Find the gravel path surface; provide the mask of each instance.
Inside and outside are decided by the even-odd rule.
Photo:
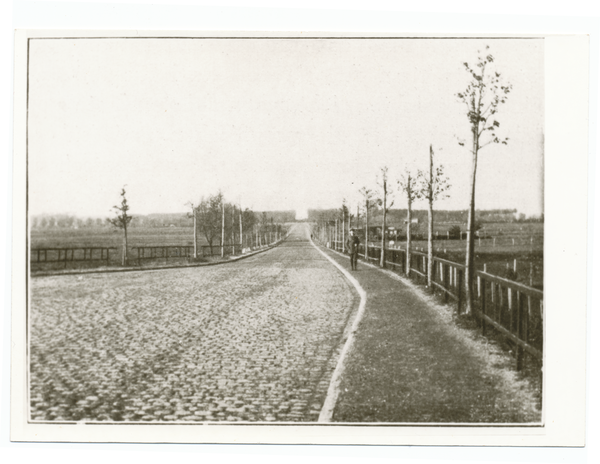
[[[30,400],[32,420],[54,421],[317,421],[343,341],[344,333],[358,304],[358,297],[340,273],[308,243],[305,226],[299,225],[283,245],[266,252],[237,262],[213,267],[79,276],[38,277],[31,280],[30,331]]]

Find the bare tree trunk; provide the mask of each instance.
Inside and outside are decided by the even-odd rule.
[[[469,212],[468,212],[467,235],[466,262],[465,276],[466,314],[472,314],[473,310],[473,301],[474,299],[473,286],[475,270],[474,268],[475,222],[475,192],[477,164],[478,142],[478,126],[474,126],[473,131],[473,141],[472,168],[470,176],[470,184],[471,186]]]
[[[381,246],[380,265],[381,269],[386,267],[385,254],[385,234],[386,230],[387,210],[387,192],[385,182],[384,185],[383,208],[382,231]]]
[[[433,267],[433,150],[430,144],[430,154],[429,173],[428,192],[427,190],[428,198],[428,255],[427,278],[427,285],[430,290],[433,291],[432,283]]]
[[[124,242],[123,249],[122,262],[122,266],[126,266],[128,263],[128,254],[127,256],[128,251],[127,226],[127,224],[124,224],[123,231],[124,229]]]
[[[197,233],[197,215],[196,210],[192,205],[193,215],[194,236],[194,259],[197,259],[197,250],[198,246]]]
[[[231,235],[232,241],[232,254],[236,255],[235,254],[235,207],[236,206],[232,205],[232,237]]]
[[[345,215],[345,211],[343,208],[342,215],[343,215],[342,222],[342,252],[345,252],[345,219],[346,213]]]
[[[242,217],[242,213],[241,202],[239,208],[240,208],[239,215],[239,223],[240,233],[241,249],[243,249],[243,234]]]
[[[368,262],[368,255],[369,233],[369,202],[368,198],[366,204],[365,225],[365,261]]]
[[[406,232],[407,236],[406,241],[406,267],[405,272],[407,276],[410,276],[411,254],[411,234],[412,212],[412,193],[409,186],[408,199],[407,222],[407,228]],[[410,185],[411,180],[410,176],[408,179],[409,185]]]
[[[225,247],[224,248],[225,228],[225,204],[223,201],[222,208],[222,219],[221,248],[221,256],[223,259],[224,255],[224,251]]]

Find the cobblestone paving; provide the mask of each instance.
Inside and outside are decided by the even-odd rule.
[[[343,333],[356,309],[358,298],[340,273],[305,240],[306,232],[300,225],[284,245],[235,263],[203,268],[36,278],[31,280],[30,333],[30,403],[32,420],[74,421],[317,421],[344,337]]]

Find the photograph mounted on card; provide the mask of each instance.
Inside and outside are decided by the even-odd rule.
[[[587,140],[587,38],[582,36],[422,35],[334,33],[32,31],[16,33],[13,290],[12,439],[17,441],[490,445],[578,445],[584,437],[585,291],[578,297],[557,292],[557,262],[572,259],[573,281],[585,275],[585,239],[557,255],[558,214],[564,203],[552,187],[566,180],[575,187],[568,193],[575,224],[585,223]],[[572,340],[569,353],[557,354],[555,333]],[[569,167],[561,166],[560,152],[572,130]],[[565,382],[573,387],[574,397],[560,400],[553,391]],[[575,91],[568,100],[556,91],[566,83]],[[565,299],[571,303],[570,321],[558,310]],[[573,372],[567,380],[556,369]],[[571,73],[560,70],[567,59]]]

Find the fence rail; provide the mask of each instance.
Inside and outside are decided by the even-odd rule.
[[[139,266],[143,260],[163,259],[167,260],[175,258],[184,258],[188,259],[193,256],[193,246],[180,246],[173,245],[169,246],[146,246],[132,247],[132,252],[137,260]]]
[[[118,249],[111,247],[68,247],[66,248],[38,248],[30,250],[30,262],[42,264],[45,263],[64,263],[65,268],[68,262],[86,262],[103,261],[108,264],[110,261],[110,252]]]
[[[114,247],[50,247],[30,249],[30,263],[35,265],[52,264],[61,264],[66,268],[69,263],[94,263],[103,262],[107,265],[116,263],[121,259],[122,249]],[[129,262],[141,265],[143,261],[153,260],[192,259],[194,252],[194,245],[161,245],[159,246],[138,246],[128,247],[128,254]],[[278,238],[273,241],[266,240],[248,244],[245,248],[242,244],[204,245],[198,247],[198,257],[228,256],[244,254],[244,252],[262,249],[282,241],[282,237],[273,235],[270,239]]]
[[[539,361],[542,361],[543,345],[543,291],[482,271],[475,271],[476,282],[474,288],[475,295],[473,311],[484,336],[491,326],[514,344],[517,369],[522,370],[525,352]],[[433,256],[432,286],[442,293],[444,301],[451,299],[457,301],[457,312],[461,314],[464,301],[464,279],[465,265]],[[427,279],[428,257],[426,253],[411,250],[410,269],[406,273],[406,251],[402,249],[386,249],[386,265],[390,265],[404,274],[415,274],[419,279]],[[380,262],[381,248],[368,245],[368,260]],[[338,251],[343,251],[343,243],[338,241],[328,244]],[[359,255],[365,256],[365,246],[359,245]]]

